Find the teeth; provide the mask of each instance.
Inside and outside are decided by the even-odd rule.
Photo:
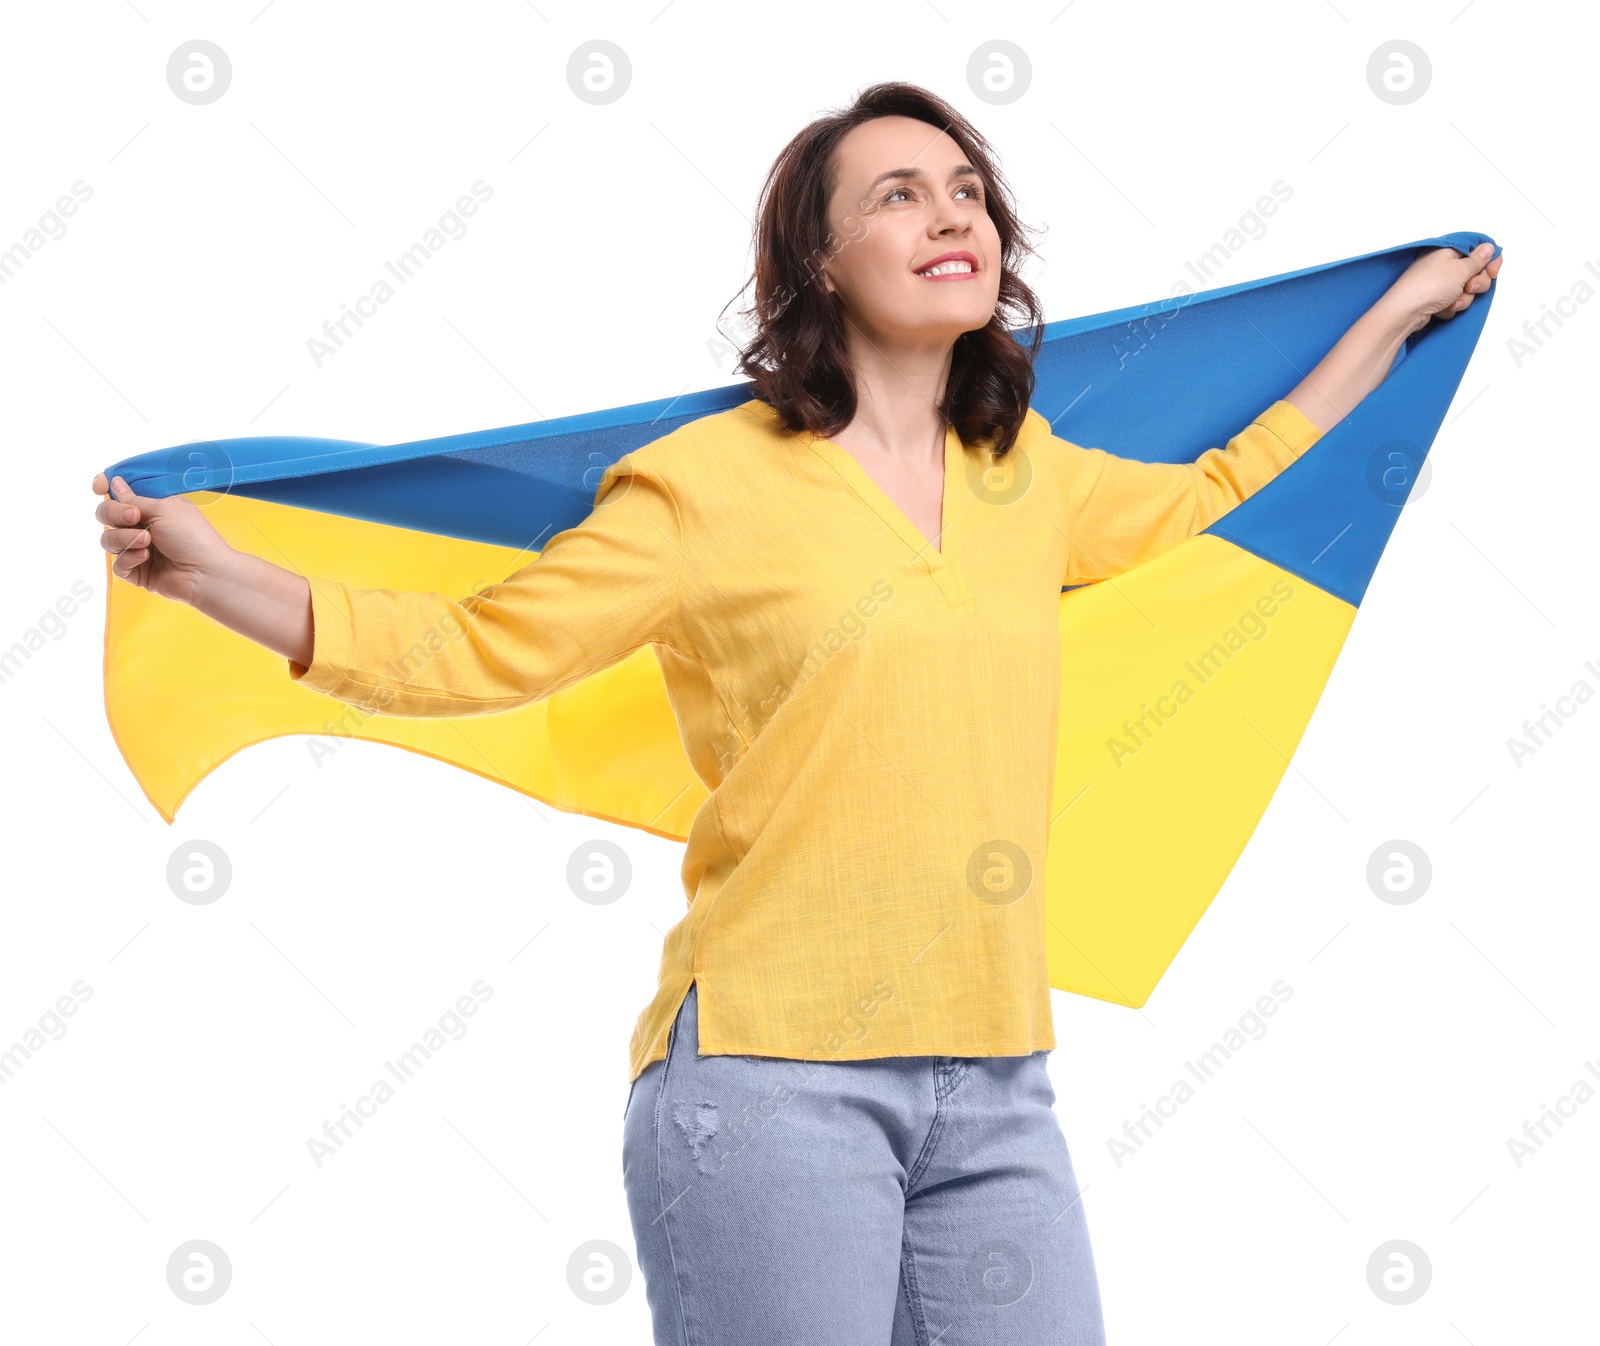
[[[943,263],[933,267],[922,270],[918,274],[925,276],[933,276],[956,273],[971,273],[973,269],[972,265],[965,261],[956,260]]]

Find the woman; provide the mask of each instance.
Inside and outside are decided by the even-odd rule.
[[[800,132],[771,169],[757,222],[754,333],[740,363],[756,396],[632,451],[602,475],[593,512],[505,582],[469,599],[351,587],[232,550],[188,500],[135,498],[119,477],[95,511],[118,576],[194,607],[289,659],[288,676],[337,698],[400,716],[488,713],[538,700],[651,644],[660,660],[686,749],[711,794],[694,819],[682,866],[689,911],[665,938],[658,991],[634,1030],[624,1131],[625,1184],[658,1342],[929,1346],[932,1341],[1094,1343],[1105,1339],[1089,1235],[1046,1064],[1053,1041],[1041,885],[1056,740],[1061,587],[1111,578],[1201,531],[1292,463],[1385,377],[1405,336],[1472,303],[1501,265],[1441,248],[1422,255],[1309,373],[1228,443],[1188,465],[1148,464],[1067,443],[1030,407],[1032,353],[1009,330],[1040,325],[1039,303],[1015,270],[1029,249],[989,146],[953,108],[913,85],[881,84]]]

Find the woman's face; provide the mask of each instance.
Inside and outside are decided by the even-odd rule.
[[[952,137],[927,123],[903,116],[884,116],[851,129],[834,151],[838,181],[829,206],[830,256],[822,262],[824,282],[837,296],[849,321],[877,345],[948,346],[962,333],[983,328],[993,316],[999,296],[1001,247],[997,230],[986,209],[985,184]],[[933,266],[951,253],[957,265]]]

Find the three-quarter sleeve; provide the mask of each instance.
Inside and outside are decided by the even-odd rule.
[[[311,665],[288,661],[291,680],[376,713],[412,717],[476,715],[502,711],[542,699],[651,643],[678,644],[676,602],[684,557],[680,514],[668,484],[626,455],[603,473],[593,510],[582,522],[553,536],[530,563],[479,593],[459,598],[441,593],[353,587],[332,578],[309,576],[314,629]]]
[[[1290,402],[1278,400],[1221,448],[1209,449],[1190,464],[1151,463],[1110,454],[1100,448],[1083,448],[1053,435],[1055,449],[1067,457],[1060,477],[1070,550],[1063,585],[1082,584],[1115,576],[1157,556],[1203,530],[1270,481],[1319,440],[1323,432]]]

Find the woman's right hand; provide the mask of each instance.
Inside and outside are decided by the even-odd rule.
[[[94,477],[93,490],[104,497],[96,507],[95,517],[105,528],[101,535],[101,547],[114,555],[112,573],[154,594],[192,604],[203,578],[218,568],[232,549],[195,503],[180,496],[156,498],[137,496],[119,475],[108,483],[104,471]]]

